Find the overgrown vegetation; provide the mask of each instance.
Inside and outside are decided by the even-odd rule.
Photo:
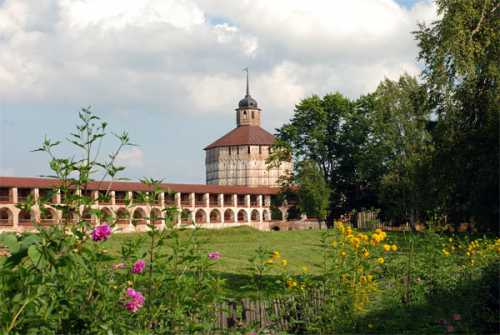
[[[397,224],[408,222],[414,227],[417,223],[436,219],[454,225],[469,221],[484,230],[497,231],[499,219],[499,96],[499,4],[493,0],[467,1],[436,0],[440,20],[428,25],[421,25],[414,35],[420,48],[418,58],[424,66],[420,81],[406,74],[395,80],[383,80],[374,92],[352,101],[338,92],[319,97],[315,95],[302,100],[296,106],[292,119],[278,130],[278,138],[271,161],[276,164],[283,160],[293,160],[298,167],[304,162],[313,163],[321,172],[330,191],[328,214],[329,222],[348,212],[379,207],[384,220]],[[298,169],[288,183],[301,183]]]

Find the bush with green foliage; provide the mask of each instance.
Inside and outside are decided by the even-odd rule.
[[[70,137],[70,142],[82,151],[81,158],[58,158],[54,152],[59,143],[46,139],[38,151],[46,152],[50,157],[50,166],[59,185],[52,191],[60,193],[63,201],[55,207],[63,213],[60,224],[46,227],[35,224],[37,233],[7,234],[0,235],[2,243],[8,247],[11,256],[2,260],[0,272],[0,322],[2,333],[25,334],[122,333],[188,333],[209,331],[213,326],[214,315],[211,308],[218,298],[219,280],[210,273],[209,268],[218,257],[201,251],[196,229],[192,231],[191,237],[187,240],[179,239],[177,230],[172,227],[178,211],[173,207],[163,211],[160,218],[152,217],[151,222],[161,219],[165,228],[161,230],[154,224],[147,224],[148,232],[140,239],[123,245],[119,262],[113,264],[114,259],[100,244],[119,228],[99,209],[92,207],[93,201],[86,191],[88,184],[98,172],[102,172],[102,179],[109,177],[116,179],[118,174],[124,168],[115,165],[115,159],[124,146],[131,145],[127,134],[116,135],[119,141],[117,150],[110,155],[107,161],[99,161],[99,149],[106,134],[107,124],[85,108],[79,115],[81,123]],[[149,206],[159,197],[158,181],[144,180],[150,191],[141,195]],[[82,215],[86,210],[107,223],[96,226]],[[49,205],[42,199],[37,205],[43,209]],[[139,250],[144,243],[148,246],[145,252]],[[29,207],[35,204],[28,202],[20,206]]]

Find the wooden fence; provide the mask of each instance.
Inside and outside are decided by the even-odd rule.
[[[361,229],[368,230],[381,229],[385,231],[409,231],[412,229],[408,223],[402,225],[394,226],[388,225],[380,221],[378,217],[378,213],[373,211],[364,211],[362,212],[358,212],[351,221],[355,226],[356,228]]]
[[[314,290],[306,290],[298,302],[294,296],[279,297],[274,299],[258,301],[260,300],[243,299],[235,301],[228,301],[221,304],[215,308],[216,312],[216,327],[220,330],[228,330],[246,327],[254,327],[257,329],[271,329],[275,331],[295,332],[303,330],[303,324],[308,322],[308,316],[318,315],[326,300],[327,294],[322,290],[316,289]]]

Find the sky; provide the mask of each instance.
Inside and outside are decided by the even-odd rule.
[[[127,167],[124,176],[135,180],[146,176],[181,183],[205,183],[205,173],[203,148],[235,127],[235,109],[245,90],[245,66],[250,70],[250,91],[262,109],[262,127],[272,132],[291,118],[295,104],[305,97],[338,91],[354,99],[375,89],[383,78],[396,79],[405,72],[417,76],[421,68],[416,59],[418,50],[411,32],[416,30],[418,22],[431,22],[436,19],[436,7],[428,0],[173,0],[0,0],[0,176],[40,176],[48,173],[48,157],[42,153],[33,153],[45,136],[62,141],[74,128],[80,108],[90,106],[94,112],[109,123],[110,130],[117,133],[126,130],[137,146],[126,148],[119,157],[119,163]],[[55,151],[60,155],[75,155],[75,150],[66,145]],[[112,150],[116,142],[110,137],[103,146],[103,151]]]

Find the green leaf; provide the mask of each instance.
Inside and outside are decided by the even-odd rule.
[[[11,254],[18,252],[20,248],[20,244],[14,234],[0,234],[0,242],[6,246],[9,250]]]
[[[33,264],[39,268],[41,267],[42,255],[38,249],[37,246],[33,245],[31,245],[28,249],[28,255],[30,258]]]

